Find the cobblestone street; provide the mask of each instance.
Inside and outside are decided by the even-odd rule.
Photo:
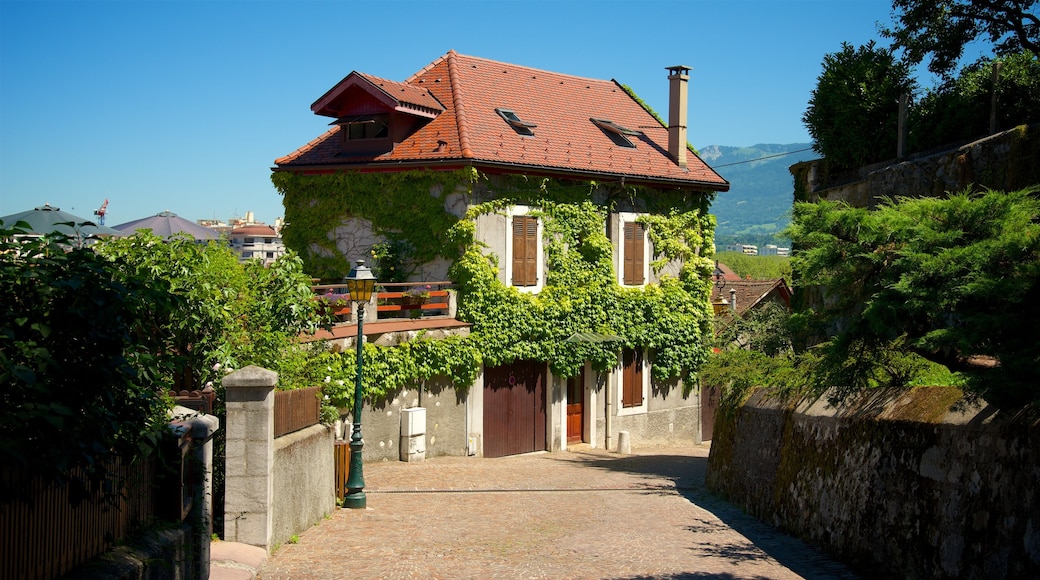
[[[365,464],[367,510],[338,510],[331,517],[299,535],[299,542],[279,547],[260,571],[262,579],[432,578],[856,578],[848,570],[795,539],[782,535],[711,495],[702,487],[709,447],[641,449],[626,457],[582,446],[565,452],[529,454],[495,459],[440,457],[417,463],[390,462]]]

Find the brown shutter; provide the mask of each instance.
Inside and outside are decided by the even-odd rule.
[[[512,268],[513,276],[512,285],[517,286],[533,286],[537,284],[537,253],[538,249],[537,238],[537,219],[527,216],[514,216],[513,221],[513,249]]]
[[[642,353],[636,350],[626,349],[623,355],[622,388],[622,407],[634,407],[639,406],[643,403],[642,374]]]
[[[635,222],[628,222],[624,224],[623,257],[623,280],[625,285],[642,285],[645,281],[643,276],[644,266],[644,256],[645,232],[642,224]]]

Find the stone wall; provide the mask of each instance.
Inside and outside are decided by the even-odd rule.
[[[329,426],[319,424],[276,438],[274,444],[272,523],[271,544],[275,546],[285,543],[294,535],[311,527],[336,509],[334,445],[334,430]]]
[[[881,163],[865,167],[853,175],[834,176],[823,159],[803,162],[791,166],[790,171],[794,176],[796,201],[844,201],[855,207],[873,207],[881,197],[920,196],[936,197],[968,188],[1013,191],[1040,182],[1040,125],[1024,125],[948,150],[910,156],[902,160]]]
[[[870,577],[923,578],[1040,578],[1040,418],[1019,413],[1011,416],[986,405],[971,405],[960,399],[959,391],[948,388],[923,388],[896,394],[877,393],[835,408],[824,399],[804,402],[794,407],[769,400],[761,390],[736,412],[718,414],[707,474],[708,487],[762,520],[817,545]]]

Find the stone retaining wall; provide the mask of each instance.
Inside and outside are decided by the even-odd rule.
[[[707,474],[707,487],[761,519],[818,546],[871,577],[960,578],[1040,578],[1040,419],[1022,414],[1012,416],[985,405],[967,405],[954,388],[923,388],[899,394],[874,393],[869,397],[835,408],[824,399],[805,402],[792,408],[768,399],[761,390],[734,413],[718,413]],[[950,410],[955,403],[964,410]]]
[[[846,202],[855,207],[874,207],[881,197],[939,197],[968,188],[1013,191],[1040,182],[1040,125],[1024,125],[954,148],[940,152],[914,155],[902,160],[880,163],[862,168],[857,175],[840,178],[832,175],[824,158],[791,165],[790,171],[794,176],[796,201],[816,202],[822,199]]]

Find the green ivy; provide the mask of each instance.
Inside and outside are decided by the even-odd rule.
[[[653,377],[657,380],[681,379],[689,385],[707,359],[713,314],[709,302],[715,220],[707,211],[713,196],[687,192],[513,175],[491,178],[470,169],[452,172],[408,172],[390,175],[349,173],[304,176],[277,172],[273,180],[286,199],[287,230],[282,233],[287,245],[300,253],[313,276],[336,277],[349,267],[349,260],[339,253],[328,233],[352,216],[368,219],[375,234],[411,247],[413,263],[423,263],[438,257],[453,261],[449,273],[458,293],[458,318],[472,324],[469,336],[435,340],[423,337],[394,347],[365,346],[364,387],[366,396],[375,402],[404,387],[414,388],[434,377],[447,377],[459,388],[472,384],[482,365],[493,367],[524,359],[546,360],[555,376],[575,376],[587,360],[600,372],[617,366],[618,343],[570,343],[565,340],[578,331],[620,336],[625,347],[647,349],[651,356]],[[539,294],[524,293],[499,281],[497,259],[476,239],[476,220],[483,215],[502,213],[515,205],[526,205],[542,221],[546,256],[546,284]],[[661,282],[637,289],[618,286],[613,265],[613,248],[605,227],[608,214],[621,208],[650,213],[641,219],[656,250],[652,265]],[[356,368],[353,351],[327,366],[326,393],[334,405],[345,406],[351,401]],[[462,217],[449,213],[444,207],[448,194],[458,194],[469,208]],[[673,260],[683,263],[676,275],[660,274]]]

